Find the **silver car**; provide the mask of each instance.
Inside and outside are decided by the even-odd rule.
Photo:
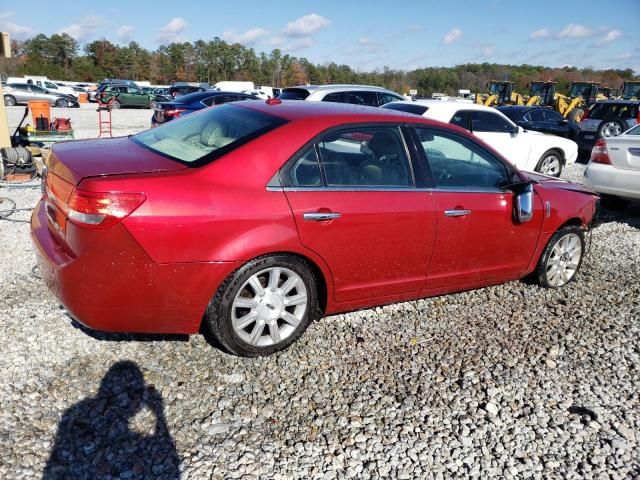
[[[11,84],[3,85],[4,102],[6,106],[14,106],[20,104],[26,104],[30,101],[48,101],[51,106],[60,107],[79,107],[78,100],[73,96],[60,93],[53,93],[36,85],[30,84],[19,84],[13,83]]]
[[[335,102],[378,107],[387,103],[406,100],[406,99],[397,93],[381,87],[362,85],[338,84],[324,85],[319,86],[315,85],[284,88],[277,98],[283,100],[295,100],[316,101]]]

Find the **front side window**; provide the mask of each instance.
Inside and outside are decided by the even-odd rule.
[[[468,189],[492,190],[503,187],[509,183],[509,171],[505,164],[471,142],[456,135],[417,127],[416,131],[421,145],[426,155],[434,180],[436,188],[453,190]]]
[[[160,127],[145,131],[132,137],[135,142],[148,149],[178,161],[196,166],[206,163],[222,155],[231,151],[254,138],[263,134],[286,123],[284,119],[257,111],[228,104],[225,104],[215,108],[202,110],[198,113],[186,116],[178,122],[168,122]]]
[[[409,163],[399,131],[393,127],[364,127],[331,133],[317,141],[284,168],[281,178],[286,186],[303,186],[312,187],[323,186],[337,188],[411,187],[413,183]]]
[[[404,98],[384,92],[379,92],[378,94],[380,98],[380,102],[379,105],[384,105],[388,103],[406,100]]]
[[[473,132],[488,132],[509,133],[513,127],[506,120],[496,113],[478,110],[474,110],[470,112],[471,114],[472,128]]]

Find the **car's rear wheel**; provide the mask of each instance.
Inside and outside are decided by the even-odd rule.
[[[65,99],[63,98],[61,98],[55,101],[55,107],[61,108],[65,108],[69,106],[69,102]]]
[[[555,150],[550,150],[543,155],[536,166],[535,171],[550,176],[559,177],[562,171],[563,166],[563,162],[562,155]]]
[[[318,313],[317,281],[308,264],[302,259],[292,256],[279,254],[256,258],[233,273],[221,286],[209,305],[205,317],[205,325],[223,347],[231,353],[241,356],[252,357],[266,355],[285,349],[298,339]]]
[[[16,98],[10,95],[5,95],[4,98],[4,102],[5,106],[15,106],[17,103]]]
[[[605,138],[614,137],[619,135],[625,131],[625,127],[622,120],[614,119],[610,119],[606,120],[603,120],[600,125],[598,131],[598,137]]]
[[[111,109],[120,109],[121,105],[119,101],[116,99],[111,99],[108,104]]]
[[[581,266],[584,254],[585,248],[584,234],[580,228],[576,226],[566,226],[557,231],[551,238],[542,254],[536,271],[539,283],[544,287],[553,288],[561,287],[573,280]]]

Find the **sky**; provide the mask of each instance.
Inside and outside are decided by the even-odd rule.
[[[634,69],[640,75],[640,0],[617,0],[611,3],[590,0],[532,1],[484,0],[475,2],[411,0],[401,3],[377,0],[360,1],[328,0],[201,2],[112,0],[90,4],[69,0],[16,2],[0,0],[0,31],[8,31],[13,39],[23,40],[37,34],[67,33],[82,44],[102,37],[121,45],[133,40],[151,50],[173,41],[210,40],[217,36],[229,42],[238,42],[259,52],[279,48],[284,52],[321,64],[332,62],[347,64],[359,71],[388,68],[409,70],[424,67],[486,62],[494,63],[542,65],[552,67],[568,65],[579,67]]]

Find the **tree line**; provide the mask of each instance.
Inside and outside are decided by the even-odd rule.
[[[485,92],[488,81],[508,79],[516,83],[516,91],[525,94],[530,80],[552,80],[558,82],[558,91],[565,92],[572,81],[591,80],[615,88],[620,87],[623,81],[636,78],[632,69],[595,70],[590,68],[578,69],[574,67],[553,68],[529,65],[506,65],[486,63],[460,65],[453,67],[428,67],[407,71],[388,68],[365,72],[353,70],[349,65],[332,63],[316,64],[303,57],[296,57],[275,49],[269,53],[259,52],[237,43],[231,44],[217,37],[209,41],[179,42],[162,45],[152,52],[133,41],[126,45],[117,45],[105,39],[95,40],[80,47],[76,40],[64,33],[47,36],[41,33],[26,41],[12,41],[13,58],[0,60],[0,73],[7,76],[44,75],[52,79],[93,82],[106,78],[148,80],[153,84],[169,84],[174,81],[206,82],[210,84],[225,80],[247,80],[259,85],[282,87],[305,84],[356,83],[382,86],[404,94],[415,88],[419,95],[429,96],[434,92],[456,94],[458,89],[466,88],[474,92]]]

